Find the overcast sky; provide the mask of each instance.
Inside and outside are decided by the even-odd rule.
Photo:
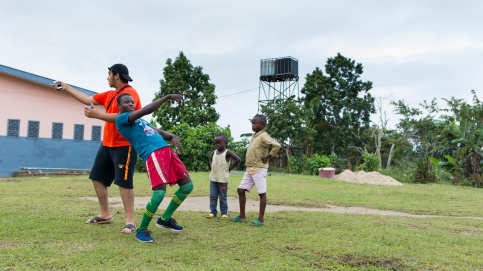
[[[475,89],[483,100],[482,76],[483,72],[483,1],[477,1],[284,1],[227,1],[196,0],[186,1],[94,1],[90,0],[78,1],[14,1],[0,0],[0,64],[71,84],[98,92],[108,91],[107,68],[116,63],[126,64],[134,81],[130,84],[139,92],[143,105],[150,103],[158,89],[167,58],[175,59],[182,50],[194,66],[201,66],[216,87],[216,93],[219,98],[215,107],[220,116],[218,124],[222,126],[230,125],[233,137],[238,140],[240,134],[252,131],[248,120],[257,112],[261,59],[289,56],[299,59],[300,90],[307,75],[317,67],[323,68],[328,58],[339,53],[364,65],[363,81],[373,81],[372,95],[376,97],[389,97],[393,100],[404,99],[414,106],[424,99],[458,97],[471,102],[471,90]],[[386,104],[391,126],[396,124],[398,116],[391,113],[394,109]]]

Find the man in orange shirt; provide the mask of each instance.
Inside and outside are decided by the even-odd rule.
[[[93,218],[86,221],[87,224],[100,224],[112,222],[112,214],[110,213],[108,199],[108,188],[113,182],[119,186],[120,192],[126,215],[126,225],[121,232],[126,233],[133,233],[137,230],[135,225],[134,216],[134,204],[133,175],[137,158],[137,154],[126,139],[120,135],[114,123],[106,122],[104,128],[103,142],[99,149],[92,169],[89,177],[92,181],[100,204],[100,211],[98,215]],[[90,96],[89,96],[60,81],[56,81],[67,93],[85,105],[103,105],[106,109],[106,113],[119,113],[116,100],[118,95],[125,93],[129,94],[133,97],[135,104],[135,111],[142,108],[138,93],[128,83],[131,79],[127,67],[122,64],[115,64],[109,68],[108,77],[109,86],[116,89]],[[52,86],[58,89],[56,85],[52,83]]]

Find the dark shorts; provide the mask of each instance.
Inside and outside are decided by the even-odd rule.
[[[89,177],[92,180],[98,181],[109,187],[113,183],[121,187],[130,189],[133,188],[133,176],[137,159],[137,154],[131,146],[115,147],[108,147],[101,145],[96,156],[94,164]]]

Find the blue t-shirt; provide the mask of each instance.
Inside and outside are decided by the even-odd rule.
[[[165,141],[163,137],[156,132],[152,127],[150,123],[142,119],[138,119],[133,122],[129,122],[128,118],[131,113],[128,112],[120,114],[117,118],[115,123],[118,131],[124,138],[126,138],[133,147],[144,162],[147,160],[151,153],[157,150],[168,146],[167,142]]]

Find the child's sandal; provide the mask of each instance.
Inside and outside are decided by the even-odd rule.
[[[208,215],[206,215],[206,218],[212,219],[216,216],[215,215],[211,213]]]
[[[228,219],[228,216],[227,215],[223,215],[222,214],[221,219],[224,220]]]

